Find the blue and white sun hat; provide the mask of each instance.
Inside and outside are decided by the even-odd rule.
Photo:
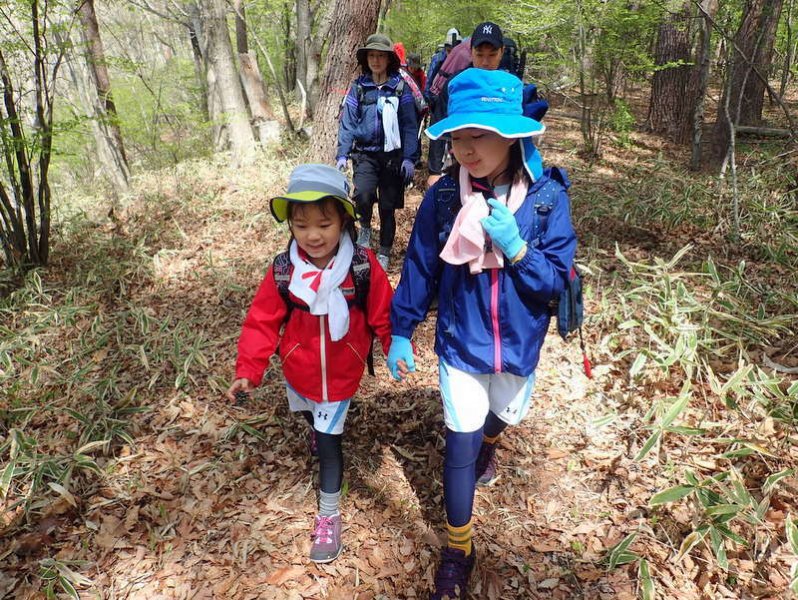
[[[542,177],[542,160],[532,141],[533,137],[541,135],[545,132],[545,126],[538,121],[523,115],[522,101],[524,84],[520,79],[504,71],[496,70],[492,71],[475,68],[469,68],[452,78],[448,85],[449,96],[447,117],[430,126],[425,132],[433,141],[460,129],[475,128],[494,132],[503,137],[523,140],[522,147],[525,165],[533,181]]]

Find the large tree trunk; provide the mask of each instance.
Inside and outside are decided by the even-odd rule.
[[[772,57],[776,29],[784,0],[748,0],[745,8],[740,26],[734,38],[735,47],[729,53],[734,56],[725,77],[731,77],[731,85],[725,87],[730,97],[726,103],[726,91],[719,104],[718,117],[715,128],[715,144],[718,156],[725,155],[729,139],[729,117],[735,125],[760,125],[766,85],[762,78],[767,77]],[[732,114],[727,116],[724,112],[727,105]]]
[[[78,7],[78,13],[82,26],[82,31],[85,44],[85,53],[88,69],[86,73],[92,80],[92,84],[96,90],[96,97],[99,102],[90,98],[95,94],[87,96],[86,109],[91,112],[95,123],[93,127],[98,146],[98,153],[115,184],[127,189],[130,172],[111,89],[110,79],[104,55],[104,50],[101,38],[93,0],[81,0]],[[73,69],[73,78],[77,83],[83,78]]]
[[[258,138],[262,144],[278,140],[280,133],[280,127],[267,100],[266,87],[257,62],[256,56],[249,52],[246,17],[242,0],[234,0],[236,23],[236,43],[238,54],[241,80],[246,99],[252,118],[252,124],[258,134]]]
[[[330,13],[336,16],[328,37],[330,43],[323,77],[320,88],[320,97],[314,117],[314,126],[313,137],[314,145],[312,155],[317,162],[328,162],[333,161],[337,138],[339,106],[356,71],[356,50],[364,43],[367,36],[374,32],[380,8],[380,0],[334,0]]]
[[[678,13],[670,13],[665,21],[659,26],[655,51],[655,65],[659,68],[674,62],[680,65],[661,68],[654,73],[649,108],[648,121],[651,131],[663,134],[675,141],[682,143],[687,141],[692,128],[692,96],[689,92],[691,80],[691,69],[688,65],[691,57],[690,20],[690,5],[688,1]]]
[[[130,172],[124,155],[117,144],[117,140],[96,86],[96,80],[91,69],[81,57],[73,55],[66,63],[69,74],[76,90],[80,106],[90,121],[97,157],[102,173],[110,182],[114,188],[125,190],[129,187]]]
[[[255,159],[255,140],[235,62],[226,19],[224,0],[200,0],[200,7],[206,44],[205,55],[207,59],[207,75],[209,95],[209,110],[212,118],[216,118],[216,108],[220,109],[221,121],[228,137],[234,164],[242,164],[250,162]],[[217,149],[222,149],[223,140],[222,136],[217,136]],[[218,107],[213,104],[218,99]]]

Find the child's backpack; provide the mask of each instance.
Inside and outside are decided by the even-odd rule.
[[[582,291],[582,278],[574,263],[570,269],[568,282],[558,298],[550,302],[550,313],[556,318],[557,330],[562,339],[567,341],[570,334],[578,330],[583,359],[584,370],[588,378],[592,378],[591,365],[587,355],[581,328],[584,320],[584,309]],[[461,205],[458,191],[451,178],[446,178],[437,190],[436,197],[436,221],[439,234],[439,243],[441,248],[445,245]],[[541,195],[535,207],[533,229],[537,234],[531,246],[539,245],[547,228],[549,216],[559,195],[555,193]],[[570,186],[570,182],[564,170],[553,166],[550,172],[550,178],[567,190]],[[480,188],[488,198],[492,193],[489,188]]]
[[[430,87],[430,94],[433,98],[439,95],[452,77],[468,67],[471,62],[471,47],[470,38],[467,38],[452,49],[440,67]]]
[[[405,83],[410,89],[414,99],[417,116],[418,116],[420,121],[425,116],[428,110],[428,105],[423,93],[415,79],[408,70],[401,66],[399,73]]]
[[[367,249],[355,244],[350,270],[354,286],[354,297],[347,302],[349,306],[357,306],[365,311],[370,287],[370,263]],[[273,275],[280,295],[288,308],[288,312],[285,318],[287,323],[294,308],[308,312],[308,307],[304,304],[297,303],[290,297],[289,288],[292,272],[293,272],[289,252],[285,251],[275,257],[273,263]],[[367,358],[368,374],[374,375],[373,353],[370,347]],[[345,295],[347,290],[343,289]]]

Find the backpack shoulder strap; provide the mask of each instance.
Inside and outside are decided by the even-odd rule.
[[[355,290],[355,301],[359,306],[365,310],[369,293],[370,281],[370,263],[367,249],[359,245],[355,245],[355,248],[350,269],[352,274]]]
[[[564,169],[553,167],[548,170],[549,179],[540,190],[535,201],[533,216],[533,224],[534,238],[533,247],[539,246],[547,229],[548,219],[555,204],[559,198],[559,193],[541,193],[548,187],[553,185],[561,187],[566,191],[571,184]]]
[[[279,254],[274,258],[273,265],[273,274],[280,295],[286,304],[290,307],[293,305],[290,299],[288,290],[291,277],[291,263],[288,251]]]
[[[439,235],[439,244],[442,249],[448,238],[460,207],[460,200],[459,187],[453,178],[447,175],[440,179],[437,186],[434,198],[435,202],[435,216],[437,228]]]

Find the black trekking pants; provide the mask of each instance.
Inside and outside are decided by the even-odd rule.
[[[401,149],[388,152],[356,152],[352,154],[354,189],[354,198],[360,218],[360,226],[370,228],[373,214],[373,204],[378,203],[380,223],[379,243],[382,248],[391,248],[395,237],[396,226],[394,210],[404,208],[404,183],[400,171],[402,160]]]

